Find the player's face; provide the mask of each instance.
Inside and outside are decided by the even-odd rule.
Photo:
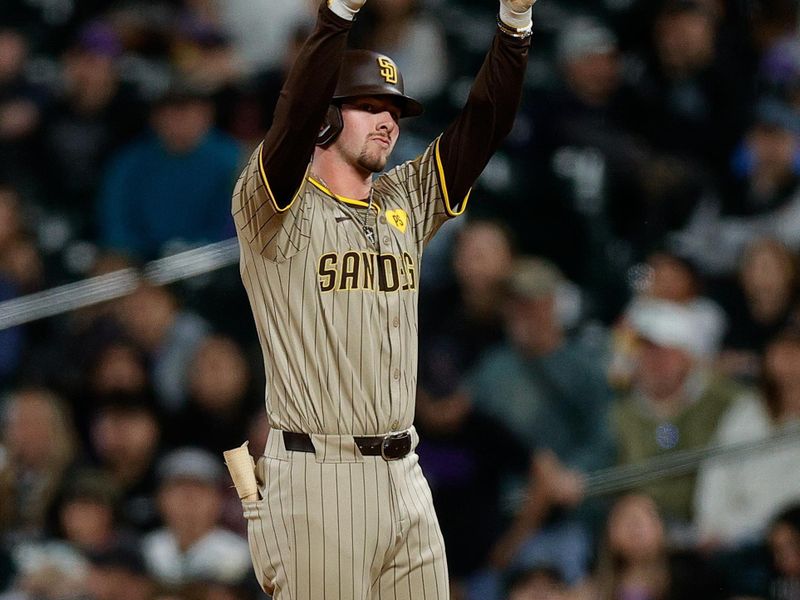
[[[398,138],[399,128],[400,108],[391,100],[379,97],[361,97],[353,99],[342,105],[343,129],[334,146],[350,164],[361,170],[372,173],[379,172],[383,170]]]

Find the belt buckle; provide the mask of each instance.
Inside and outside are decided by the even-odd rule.
[[[386,435],[381,442],[381,457],[387,461],[391,461],[398,460],[405,457],[410,452],[411,446],[411,434],[407,430],[402,432]],[[408,440],[408,448],[401,455],[393,456],[387,456],[387,450],[391,444],[402,440]]]

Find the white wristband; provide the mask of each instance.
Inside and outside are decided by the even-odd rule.
[[[363,1],[355,0],[327,0],[327,3],[330,10],[342,18],[350,21],[354,20],[357,12],[364,3]]]
[[[513,11],[506,0],[500,0],[499,17],[504,24],[511,28],[520,30],[532,28],[532,7],[521,13]]]

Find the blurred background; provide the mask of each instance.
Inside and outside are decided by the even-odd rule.
[[[523,99],[514,129],[477,184],[467,217],[448,223],[425,252],[420,299],[419,452],[445,536],[454,598],[494,600],[629,600],[800,599],[800,305],[797,300],[800,235],[800,18],[796,0],[542,0],[535,6],[533,43]],[[247,600],[263,597],[253,579],[241,508],[222,465],[221,452],[247,441],[258,456],[267,436],[262,358],[239,275],[229,208],[232,186],[245,160],[267,130],[284,75],[313,23],[315,0],[4,0],[0,5],[0,600]],[[350,42],[393,55],[426,114],[403,124],[394,164],[417,155],[459,111],[495,30],[495,0],[370,0],[356,23]]]

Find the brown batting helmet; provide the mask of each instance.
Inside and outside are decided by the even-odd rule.
[[[384,55],[366,50],[348,50],[344,55],[340,74],[331,104],[317,140],[317,145],[326,146],[333,142],[341,131],[343,125],[339,106],[345,99],[363,96],[389,96],[397,104],[401,111],[400,117],[408,117],[420,115],[423,111],[422,104],[405,94],[402,75],[392,59]]]

